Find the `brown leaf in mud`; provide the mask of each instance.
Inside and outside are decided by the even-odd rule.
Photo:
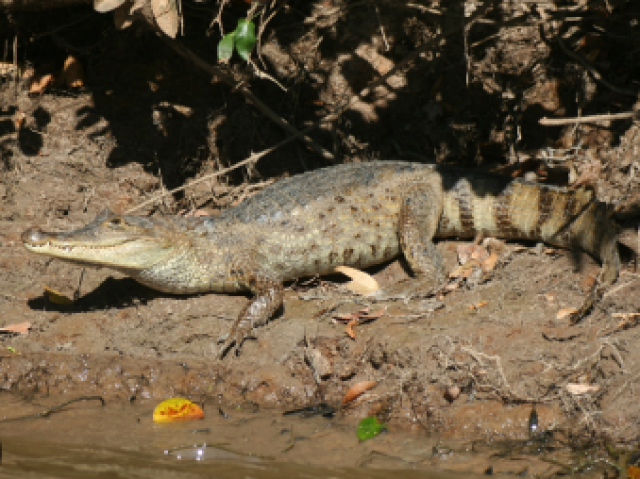
[[[592,385],[580,383],[570,383],[565,386],[568,392],[573,395],[582,395],[594,393],[600,391],[600,386],[596,385]]]
[[[482,307],[487,305],[490,302],[486,301],[481,301],[479,302],[471,305],[470,304],[469,309],[475,310],[473,309],[478,309]]]
[[[152,11],[156,22],[159,28],[168,36],[172,38],[175,38],[179,28],[180,22],[177,6],[175,0],[151,0]]]
[[[376,311],[370,312],[370,307],[366,307],[358,311],[350,313],[346,313],[334,316],[333,319],[342,322],[349,322],[355,319],[358,324],[365,323],[381,317],[385,314],[386,310],[386,306]]]
[[[367,295],[379,290],[379,286],[377,282],[373,277],[366,273],[357,269],[345,266],[338,266],[334,270],[351,278],[353,280],[345,285],[347,289],[354,293],[362,295]]]
[[[105,13],[115,9],[121,6],[126,0],[94,0],[93,5],[94,3],[94,10],[99,13]]]
[[[376,381],[362,381],[355,384],[349,388],[342,400],[343,405],[347,404],[351,402],[360,396],[365,392],[370,389],[374,387],[377,383]]]
[[[506,249],[506,242],[497,238],[489,237],[482,240],[482,246],[486,248],[490,253],[495,253],[499,255]]]
[[[18,109],[14,115],[14,124],[16,131],[21,130],[24,125],[26,121],[26,114]]]
[[[192,210],[182,209],[184,210],[180,210],[177,214],[182,216],[189,217],[191,217],[210,216],[210,213],[205,210],[201,209],[196,209]]]
[[[559,310],[556,316],[557,319],[560,320],[565,319],[573,314],[577,312],[577,309],[570,307],[566,307]]]
[[[62,74],[58,81],[61,84],[70,88],[76,88],[84,85],[84,71],[81,63],[73,56],[69,55],[65,61]]]
[[[455,268],[449,275],[450,278],[466,278],[470,276],[473,271],[474,267],[480,267],[480,263],[476,260],[472,259],[466,263]]]
[[[640,479],[640,467],[632,466],[628,466],[627,469],[627,474],[629,479]]]
[[[464,244],[458,246],[457,250],[459,263],[463,265],[467,263],[471,260],[475,260],[481,262],[489,256],[487,249],[482,246],[475,244]]]
[[[33,94],[38,95],[43,93],[47,87],[55,83],[55,78],[53,74],[47,74],[40,76],[34,76],[30,84],[29,90],[29,94]]]
[[[365,314],[366,314],[370,311],[370,307],[366,307],[361,310],[349,313],[345,313],[334,316],[333,319],[334,319],[341,322],[348,322],[352,320],[357,319],[360,315]]]
[[[492,252],[489,256],[482,261],[481,266],[482,270],[486,273],[493,270],[495,267],[497,263],[498,259],[498,255],[494,252]]]
[[[28,334],[28,331],[31,327],[31,323],[27,321],[27,322],[18,323],[9,325],[3,328],[0,328],[0,333],[9,333]]]
[[[620,331],[634,326],[640,322],[640,313],[613,313],[612,316],[617,317],[623,318],[615,327],[612,332]]]
[[[354,332],[353,327],[354,326],[358,324],[358,321],[355,319],[351,319],[347,324],[346,329],[345,327],[345,332],[351,339],[355,341],[356,337]]]

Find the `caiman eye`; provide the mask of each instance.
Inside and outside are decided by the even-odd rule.
[[[106,222],[108,226],[115,227],[120,227],[124,225],[124,220],[120,217],[114,217],[112,218],[111,218]]]

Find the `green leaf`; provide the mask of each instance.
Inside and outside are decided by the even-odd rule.
[[[221,62],[227,63],[230,59],[233,53],[235,36],[237,32],[232,32],[232,33],[225,35],[219,43],[218,46],[218,61]]]
[[[252,21],[244,19],[238,20],[238,25],[235,32],[236,36],[235,42],[236,48],[241,58],[248,62],[250,54],[256,42],[255,30],[255,26]]]
[[[383,431],[387,429],[386,425],[380,422],[377,417],[373,417],[364,418],[359,424],[357,430],[357,436],[360,441],[364,441],[372,438],[378,435]]]

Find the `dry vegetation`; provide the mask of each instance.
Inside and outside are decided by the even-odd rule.
[[[236,360],[212,365],[214,334],[227,326],[216,322],[205,298],[162,298],[121,279],[106,281],[108,272],[87,272],[78,303],[71,307],[48,304],[42,295],[41,281],[70,294],[78,288],[75,268],[33,259],[20,249],[19,232],[36,223],[48,229],[66,230],[84,223],[107,205],[115,210],[151,214],[191,211],[212,213],[237,203],[282,176],[341,162],[396,159],[450,163],[561,184],[591,185],[629,231],[622,239],[636,250],[640,195],[640,128],[636,114],[640,84],[640,3],[633,1],[412,2],[403,0],[258,2],[253,5],[225,1],[182,2],[183,31],[174,40],[150,27],[149,15],[123,31],[114,27],[112,14],[97,14],[87,4],[50,11],[0,11],[0,37],[4,42],[0,97],[0,326],[28,319],[35,325],[29,335],[0,339],[24,354],[0,353],[0,383],[4,389],[35,393],[87,388],[78,377],[80,353],[94,354],[97,389],[135,379],[127,393],[161,396],[173,391],[282,405],[306,401],[310,389],[337,401],[354,381],[381,380],[388,386],[361,402],[365,414],[372,403],[395,421],[460,432],[468,411],[488,401],[531,408],[531,404],[548,406],[545,427],[573,426],[627,442],[637,441],[640,415],[636,394],[640,363],[637,345],[640,285],[630,249],[625,249],[627,264],[618,282],[586,322],[572,328],[554,315],[588,290],[594,265],[587,258],[578,273],[571,253],[512,250],[499,263],[491,280],[453,293],[442,309],[414,301],[372,324],[358,328],[356,342],[315,318],[337,292],[322,283],[311,302],[304,285],[289,293],[285,316],[276,320],[261,342]],[[236,57],[227,65],[215,63],[220,31],[231,32],[251,7],[259,38],[249,64]],[[214,314],[234,316],[245,298],[220,298]],[[157,366],[166,359],[192,362],[188,379],[172,366]],[[166,375],[152,386],[140,379],[141,371],[154,367]],[[70,70],[70,55],[83,67],[81,86]],[[304,338],[321,327],[310,352]],[[493,427],[488,419],[473,431],[480,434]],[[66,360],[64,375],[50,373]]]

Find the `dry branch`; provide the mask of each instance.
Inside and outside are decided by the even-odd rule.
[[[554,126],[571,124],[595,122],[600,121],[609,121],[629,119],[635,119],[640,117],[640,112],[636,111],[627,112],[614,114],[609,114],[593,115],[570,118],[550,118],[544,117],[539,120],[539,124],[546,126]]]

